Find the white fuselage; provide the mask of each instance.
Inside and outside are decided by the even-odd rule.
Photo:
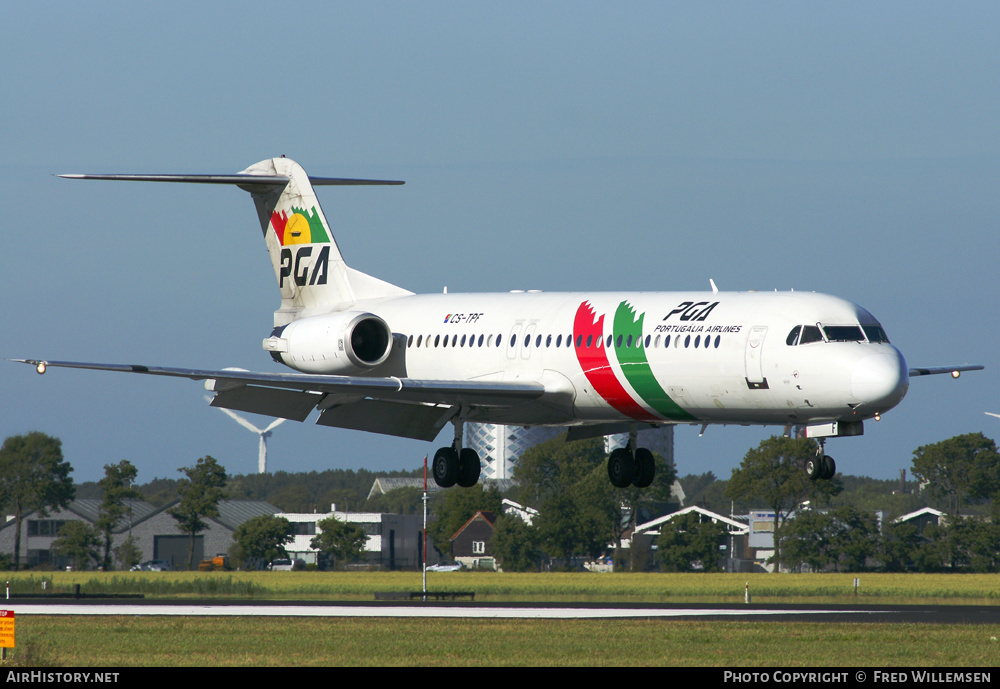
[[[468,419],[519,425],[570,425],[606,422],[775,424],[792,425],[860,421],[885,412],[900,402],[908,388],[907,366],[900,352],[886,340],[879,324],[867,311],[850,302],[821,294],[796,292],[772,293],[540,293],[415,295],[356,303],[350,309],[380,316],[394,333],[389,359],[361,375],[440,380],[535,382],[544,384],[547,393],[534,402],[507,408],[478,408]],[[302,327],[315,316],[298,321],[301,339],[292,338],[281,360],[296,370],[312,373],[340,373],[334,342]]]

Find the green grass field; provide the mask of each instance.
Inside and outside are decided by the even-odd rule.
[[[861,574],[856,596],[853,574],[691,574],[571,573],[522,574],[486,572],[427,573],[429,591],[474,591],[478,602],[528,602],[679,602],[742,603],[747,583],[754,603],[802,602],[832,604],[995,604],[1000,603],[1000,577],[990,574]],[[422,576],[417,572],[54,572],[9,574],[8,580],[12,595],[42,592],[43,581],[48,592],[71,592],[78,583],[85,594],[141,594],[148,598],[192,597],[291,600],[372,600],[376,592],[421,590]]]
[[[992,667],[1000,663],[1000,627],[992,625],[949,625],[647,620],[486,620],[247,618],[199,618],[18,616],[17,647],[8,656],[8,666],[198,666],[711,666],[733,668],[772,666],[937,666]],[[1000,579],[994,575],[861,575],[857,598],[853,588],[854,575],[509,574],[471,573],[428,573],[429,590],[475,591],[478,602],[695,602],[743,604],[744,586],[749,581],[753,604],[786,602],[920,604],[998,604]],[[83,593],[143,593],[148,599],[371,600],[377,591],[420,591],[421,573],[322,573],[318,572],[206,573],[55,573],[10,574],[11,601],[4,606],[16,612],[19,593],[47,591],[71,591],[79,583]]]
[[[11,655],[12,664],[83,667],[184,666],[710,666],[736,669],[771,666],[781,667],[928,666],[993,667],[1000,663],[1000,627],[823,623],[762,623],[727,621],[609,620],[479,620],[259,618],[142,618],[138,617],[74,618],[35,616],[18,619],[18,647]]]

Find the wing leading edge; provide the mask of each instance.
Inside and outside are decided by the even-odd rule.
[[[137,365],[14,359],[18,362],[33,365],[40,374],[50,367],[59,367],[144,374],[206,381],[206,388],[216,393],[212,406],[282,418],[304,421],[314,408],[321,410],[318,424],[432,441],[444,425],[464,407],[511,407],[541,398],[547,389],[543,384],[535,382],[440,380],[252,372],[232,369],[218,370],[192,369]]]

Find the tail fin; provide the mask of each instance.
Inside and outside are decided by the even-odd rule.
[[[258,163],[235,175],[168,175],[104,174],[59,175],[63,177],[83,179],[233,184],[250,193],[253,197],[281,294],[281,306],[274,314],[274,326],[279,327],[310,313],[343,309],[361,300],[408,295],[408,291],[350,268],[345,263],[314,192],[313,185],[336,185],[403,184],[396,181],[309,177],[298,163],[286,158],[272,158]]]
[[[283,325],[306,313],[342,308],[361,300],[410,294],[405,290],[349,268],[344,261],[313,189],[313,184],[335,184],[392,183],[374,181],[319,178],[310,179],[300,165],[287,158],[272,158],[258,163],[246,169],[242,174],[268,178],[281,177],[289,181],[283,185],[239,185],[252,194],[282,298],[280,309],[275,312],[275,327]]]

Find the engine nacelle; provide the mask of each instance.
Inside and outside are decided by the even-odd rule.
[[[393,338],[391,330],[384,320],[371,313],[354,311],[304,318],[275,329],[270,337],[263,341],[263,347],[277,361],[302,372],[347,375],[361,373],[373,369],[386,361],[391,352]]]

